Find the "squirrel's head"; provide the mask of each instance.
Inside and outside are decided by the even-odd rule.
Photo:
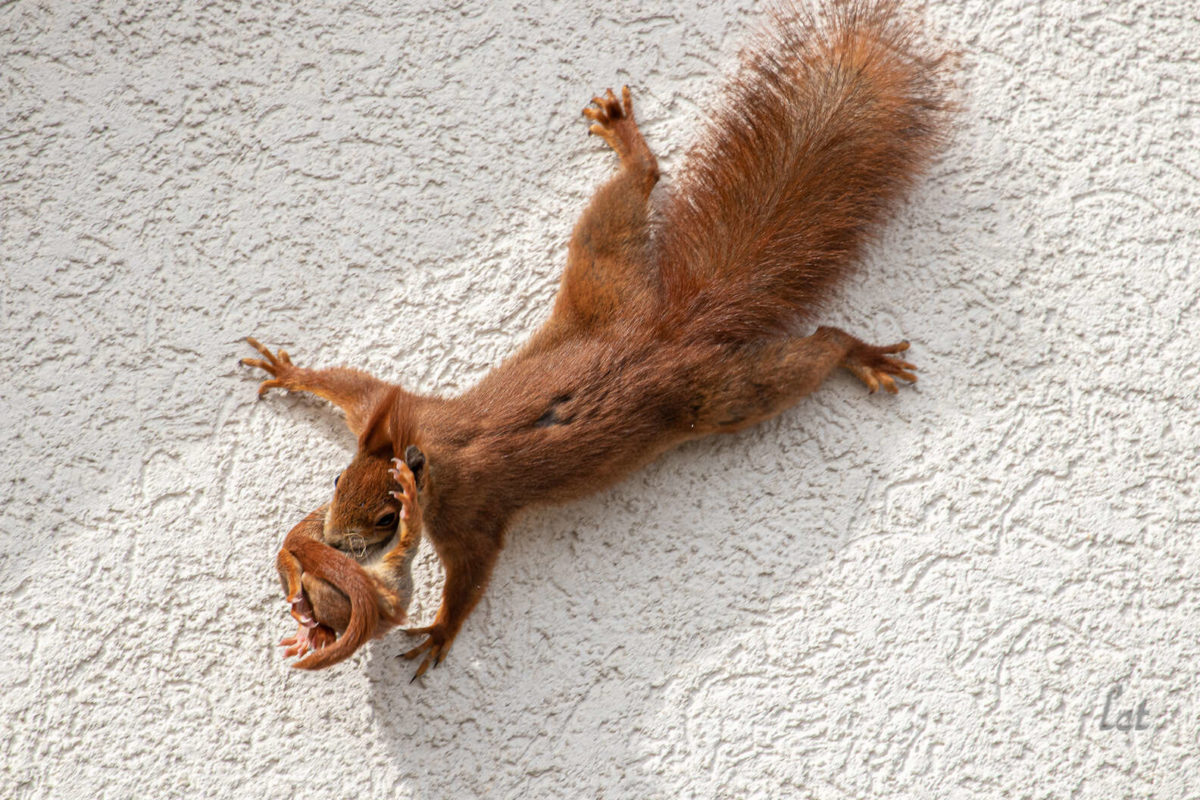
[[[405,489],[393,476],[393,459],[400,457],[412,474],[418,491],[417,504],[428,482],[424,453],[416,444],[396,442],[395,405],[386,399],[379,404],[360,437],[358,451],[350,464],[334,480],[334,495],[326,514],[322,539],[327,544],[346,553],[360,562],[369,565],[386,553],[401,549],[400,560],[394,555],[388,558],[394,564],[402,561],[407,572],[419,544],[421,522],[419,510],[402,521],[403,503],[392,494]],[[410,583],[411,579],[406,575],[395,575],[397,583]],[[398,585],[393,587],[399,591],[407,587]]]
[[[344,551],[361,562],[369,560],[393,538],[399,528],[401,505],[390,493],[399,489],[399,484],[390,476],[391,456],[359,453],[335,480],[334,496],[326,514],[323,539],[326,544]]]

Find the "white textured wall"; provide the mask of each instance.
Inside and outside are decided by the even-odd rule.
[[[0,797],[22,797],[1029,797],[1200,797],[1198,387],[1200,24],[1193,0],[1118,2],[944,0],[917,12],[961,51],[965,103],[956,140],[825,319],[879,341],[910,337],[923,380],[897,397],[871,396],[845,375],[781,418],[743,435],[691,444],[594,499],[529,515],[514,529],[491,588],[442,667],[412,686],[397,634],[324,674],[290,671],[272,646],[289,628],[271,561],[285,530],[324,499],[353,446],[336,415],[315,401],[280,394],[255,403],[255,375],[235,364],[250,333],[312,365],[351,363],[423,391],[458,392],[513,350],[547,313],[573,220],[613,161],[578,115],[594,89],[633,84],[648,138],[670,170],[754,13],[710,2],[647,10],[638,2],[443,9],[443,3],[83,5],[21,0],[0,4],[0,314],[1,318]],[[1120,684],[1114,712],[1147,701],[1146,730],[1101,730],[1104,698]],[[418,621],[435,611],[438,569],[428,556],[419,565]]]

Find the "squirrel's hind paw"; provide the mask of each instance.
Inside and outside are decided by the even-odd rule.
[[[311,651],[323,649],[337,640],[337,634],[333,630],[321,624],[315,622],[310,625],[299,624],[296,634],[281,640],[279,646],[286,648],[283,654],[285,658],[296,657],[302,657]]]
[[[896,394],[898,389],[894,379],[898,378],[911,383],[916,382],[917,376],[913,374],[917,368],[911,363],[894,357],[895,353],[905,352],[910,344],[906,341],[886,346],[876,346],[864,344],[857,345],[843,358],[841,365],[851,372],[867,386],[870,393],[874,393],[881,387],[889,393]]]
[[[316,620],[311,606],[301,591],[285,599],[293,618],[298,621],[297,633],[281,640],[279,646],[284,647],[284,658],[301,657],[314,650],[319,650],[333,643],[337,638],[337,632]]]
[[[622,98],[619,102],[610,87],[604,94],[593,97],[588,106],[583,109],[583,115],[597,123],[590,129],[592,133],[601,133],[597,128],[607,128],[623,118],[633,119],[633,113],[630,89],[626,86],[622,86]]]
[[[622,86],[622,100],[617,99],[611,88],[606,90],[605,94],[593,97],[590,104],[582,110],[582,114],[593,122],[589,127],[589,134],[599,136],[623,159],[631,153],[634,137],[641,136],[637,132],[629,86]]]

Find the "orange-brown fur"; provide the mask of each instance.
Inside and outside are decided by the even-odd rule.
[[[293,529],[285,539],[276,563],[292,613],[300,625],[296,636],[283,640],[282,645],[292,648],[291,655],[304,656],[292,665],[302,669],[321,669],[345,659],[364,643],[398,622],[385,613],[379,594],[388,589],[372,579],[357,562],[318,540],[323,523],[323,509],[312,514]],[[309,601],[321,609],[319,617],[311,612]],[[335,638],[333,631],[342,633]]]
[[[387,465],[413,445],[428,457],[418,490],[425,531],[446,569],[442,605],[423,642],[405,655],[424,656],[417,675],[441,660],[486,586],[511,518],[526,506],[564,501],[604,488],[681,441],[711,433],[733,432],[778,413],[812,391],[839,365],[850,369],[871,387],[896,391],[894,377],[913,381],[912,366],[893,357],[908,345],[874,347],[832,327],[801,337],[793,329],[813,314],[917,175],[938,143],[942,111],[937,60],[923,55],[890,1],[836,3],[822,23],[801,15],[781,16],[749,51],[657,215],[650,213],[650,195],[659,178],[658,165],[636,126],[629,91],[597,97],[584,113],[619,158],[620,170],[598,191],[572,233],[565,273],[550,318],[523,348],[458,398],[423,397],[349,369],[299,369],[282,353],[252,362],[273,375],[263,386],[316,393],[342,407],[360,448],[335,490],[323,535],[327,542],[369,530],[388,501]],[[318,619],[327,611],[315,601]]]
[[[322,669],[345,659],[366,642],[405,622],[407,599],[394,585],[396,575],[411,560],[421,525],[421,514],[415,500],[417,482],[406,466],[398,464],[388,478],[400,484],[400,490],[389,495],[390,504],[404,513],[380,544],[384,544],[395,536],[396,543],[377,563],[365,568],[346,554],[325,543],[331,508],[324,506],[310,513],[289,532],[277,556],[276,566],[292,615],[299,624],[296,635],[282,640],[286,655],[303,656],[292,666],[303,669]]]

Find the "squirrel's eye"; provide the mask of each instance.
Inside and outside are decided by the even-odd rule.
[[[376,528],[384,529],[393,527],[396,523],[397,519],[397,515],[393,512],[389,512],[377,520],[375,524]]]
[[[335,476],[334,481],[334,486],[336,490],[340,476],[340,473],[338,476]]]

